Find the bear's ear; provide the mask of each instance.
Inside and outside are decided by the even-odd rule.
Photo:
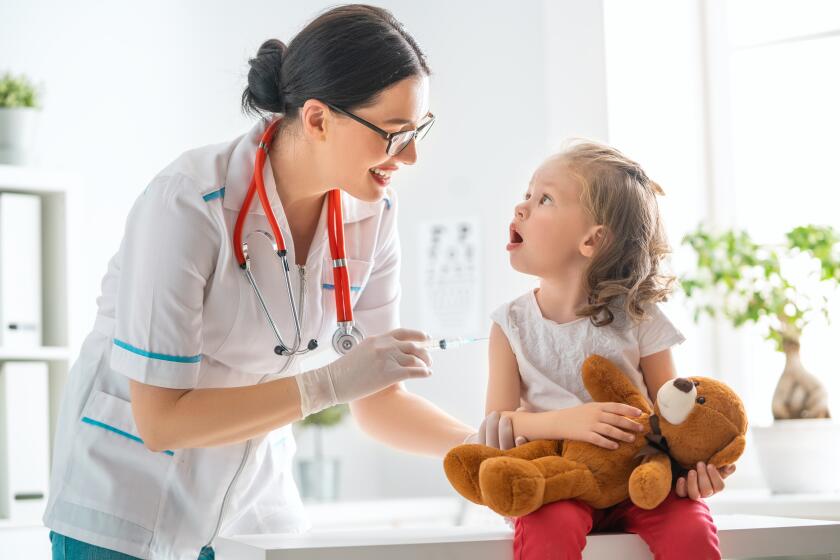
[[[733,464],[741,455],[745,449],[745,437],[742,435],[738,435],[728,444],[722,449],[713,455],[707,462],[707,463],[719,468],[728,465]]]

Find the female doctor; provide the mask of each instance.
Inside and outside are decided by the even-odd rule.
[[[184,153],[155,177],[131,209],[121,245],[104,278],[97,319],[68,378],[56,436],[51,493],[43,523],[50,528],[54,559],[107,558],[212,559],[212,542],[220,534],[301,531],[307,526],[291,472],[293,422],[336,403],[349,403],[355,419],[367,433],[397,448],[440,456],[475,431],[400,387],[400,381],[432,374],[422,332],[398,328],[400,250],[396,224],[398,201],[388,184],[401,168],[417,161],[417,142],[431,126],[427,61],[415,41],[386,9],[355,5],[332,9],[311,22],[289,44],[268,40],[252,60],[242,108],[264,116],[244,137]],[[325,367],[302,372],[294,364],[305,351],[334,346],[342,356]]]

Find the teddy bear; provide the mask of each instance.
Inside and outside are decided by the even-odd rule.
[[[720,381],[705,377],[675,378],[659,388],[654,408],[615,364],[602,356],[592,355],[583,362],[582,375],[585,387],[595,401],[626,403],[642,410],[641,417],[631,418],[645,427],[632,442],[619,441],[618,449],[610,450],[586,442],[537,440],[506,451],[478,444],[463,444],[452,449],[444,459],[445,473],[452,486],[469,501],[489,507],[503,516],[516,517],[533,512],[544,504],[565,499],[577,499],[601,510],[629,499],[640,508],[653,509],[668,496],[675,478],[702,461],[720,468],[735,462],[744,450],[747,421],[743,403],[734,391]]]

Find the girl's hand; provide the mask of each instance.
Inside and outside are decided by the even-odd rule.
[[[683,497],[688,497],[694,500],[698,500],[701,498],[707,498],[723,490],[725,486],[724,479],[735,472],[735,465],[729,465],[717,470],[715,466],[699,462],[696,470],[690,470],[686,477],[680,477],[677,481],[675,491],[678,496]]]
[[[556,429],[558,433],[556,439],[567,439],[587,442],[608,449],[616,449],[619,445],[617,441],[631,442],[635,440],[635,434],[645,430],[642,425],[625,417],[637,417],[641,415],[642,411],[635,407],[623,403],[607,402],[591,402],[574,407],[553,411]]]

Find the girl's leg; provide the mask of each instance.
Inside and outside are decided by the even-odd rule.
[[[708,507],[705,502],[679,497],[672,491],[664,502],[654,510],[645,510],[637,507],[630,502],[617,506],[615,511],[622,529],[628,532],[639,534],[648,545],[653,553],[656,560],[720,560],[719,542],[716,528]]]
[[[586,537],[592,528],[593,520],[593,511],[591,507],[576,500],[562,500],[542,506],[539,510],[515,520],[514,548],[514,560],[581,560],[582,551],[586,544]]]

